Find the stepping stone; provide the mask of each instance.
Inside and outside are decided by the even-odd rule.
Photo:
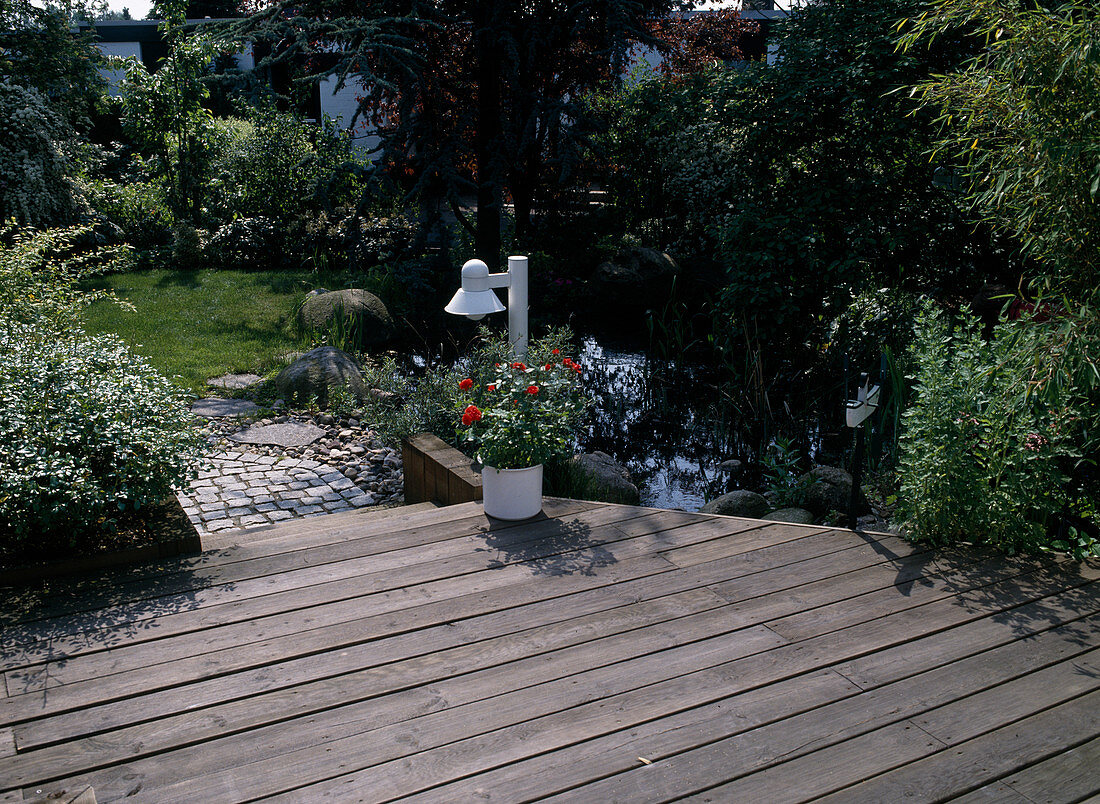
[[[207,380],[207,384],[214,387],[229,389],[242,389],[247,388],[261,381],[263,377],[250,373],[234,374],[230,373],[218,377]]]
[[[209,418],[218,417],[236,417],[252,415],[259,412],[260,408],[254,403],[248,400],[213,398],[199,399],[190,407],[191,412],[197,415]]]
[[[312,424],[289,422],[288,423],[257,426],[253,426],[228,436],[230,440],[240,443],[263,445],[274,445],[283,447],[306,446],[321,438],[326,434],[325,430]]]

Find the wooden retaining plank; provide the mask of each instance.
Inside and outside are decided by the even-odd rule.
[[[478,700],[375,728],[378,702],[331,711],[323,729],[294,734],[278,727],[260,729],[125,765],[130,784],[140,783],[144,792],[163,800],[221,800],[268,795],[346,771],[349,767],[378,764],[428,746],[450,742],[475,730],[489,731],[546,713],[568,709],[583,701],[643,686],[774,646],[782,640],[764,628],[708,636],[710,628],[721,627],[719,614],[698,616],[699,628],[669,625],[622,639],[622,652],[631,657],[608,666],[605,639],[560,652],[557,667],[547,667],[545,656],[520,660],[520,667],[495,669],[454,683],[475,685],[471,692]],[[109,795],[119,796],[131,787],[114,788],[98,774],[94,778],[98,790],[103,783]],[[503,679],[522,688],[494,696]],[[433,687],[449,702],[449,685],[437,684]],[[532,685],[526,683],[541,678],[553,679]],[[324,751],[317,750],[315,743],[324,743]]]
[[[1095,691],[950,747],[950,749],[847,788],[831,798],[838,802],[876,802],[898,800],[904,796],[906,801],[935,801],[969,792],[1014,771],[1022,766],[1029,766],[1054,757],[1073,747],[1093,741],[1100,733],[1100,691]],[[1094,776],[1092,794],[1100,790],[1100,778]]]
[[[640,756],[657,765],[669,758],[739,733],[800,715],[803,710],[786,711],[777,701],[766,717],[747,716],[740,695],[686,712],[637,725],[619,722],[620,731],[478,774],[428,791],[412,799],[427,802],[475,800],[527,800],[578,789],[586,783],[641,768]],[[824,707],[820,715],[807,714],[791,721],[793,731],[808,736],[813,732],[806,722],[825,715],[825,739],[806,740],[798,736],[794,755],[806,753],[932,707],[1027,674],[1084,652],[1075,636],[1053,630],[1028,641],[1018,641],[860,695],[837,689],[831,698],[821,697],[811,711]],[[617,794],[628,800],[647,786],[644,781],[626,789],[609,782],[577,792],[594,800],[614,800]],[[770,690],[782,695],[807,677],[803,676],[756,690],[751,700],[770,700],[758,694]],[[769,744],[757,731],[752,743],[756,755],[761,744]],[[681,771],[661,766],[662,772],[676,776]],[[1100,637],[1100,623],[1096,623],[1096,633]]]

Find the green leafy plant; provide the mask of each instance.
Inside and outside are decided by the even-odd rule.
[[[159,501],[192,477],[204,439],[192,426],[183,393],[113,336],[88,337],[78,326],[80,308],[105,293],[80,293],[77,280],[125,260],[125,251],[83,250],[76,245],[85,229],[37,232],[11,229],[0,234],[0,552],[15,555],[55,554],[64,549],[94,547],[115,529],[120,516]]]
[[[807,491],[814,481],[812,477],[801,468],[802,458],[797,448],[789,439],[779,436],[773,440],[760,460],[762,473],[767,491],[774,495],[774,505],[779,508],[801,506],[805,501]]]
[[[569,358],[559,359],[559,355],[552,355],[552,362],[530,366],[518,361],[495,364],[489,375],[489,382],[476,385],[473,378],[464,378],[459,383],[461,390],[469,392],[469,401],[462,413],[462,439],[473,446],[481,464],[499,469],[515,469],[536,465],[565,454],[572,448],[574,430],[584,406],[577,387],[577,376],[582,369]]]
[[[898,519],[909,536],[938,543],[986,542],[1008,551],[1050,547],[1065,514],[1088,514],[1096,488],[1089,468],[1095,468],[1097,383],[1084,387],[1078,375],[1083,371],[1094,372],[1098,330],[1094,313],[1090,328],[1077,323],[1031,319],[1001,322],[988,342],[981,337],[979,322],[965,314],[953,327],[945,315],[928,307],[920,316],[913,351],[916,370],[912,404],[904,414],[898,472],[900,483]]]
[[[93,546],[114,530],[120,516],[161,500],[194,476],[203,440],[191,425],[184,395],[115,337],[77,334],[61,338],[45,324],[0,323],[0,552],[19,554],[55,554],[75,546]]]
[[[74,331],[81,310],[96,301],[113,297],[102,291],[84,292],[79,289],[78,282],[94,275],[122,270],[130,264],[130,252],[127,248],[89,249],[78,244],[90,234],[88,227],[76,227],[38,231],[9,224],[0,228],[0,320],[11,323],[28,324],[47,327],[59,333]]]

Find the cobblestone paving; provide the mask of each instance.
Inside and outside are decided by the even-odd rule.
[[[349,510],[377,504],[380,500],[376,495],[360,488],[336,468],[316,461],[230,450],[213,454],[210,460],[211,468],[204,470],[187,491],[179,495],[181,504],[201,536],[236,528],[253,527],[291,519]]]

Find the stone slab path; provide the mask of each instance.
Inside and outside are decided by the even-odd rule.
[[[380,500],[375,494],[363,490],[332,466],[315,461],[230,450],[216,453],[210,457],[211,467],[203,471],[187,491],[178,495],[182,506],[201,536],[231,529],[261,526],[298,517],[306,517],[376,505]]]

